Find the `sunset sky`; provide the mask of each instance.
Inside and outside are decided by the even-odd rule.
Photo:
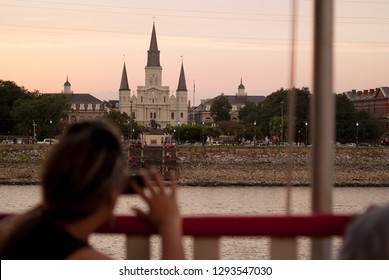
[[[68,74],[73,92],[94,94],[100,100],[117,99],[123,62],[126,62],[130,89],[135,92],[138,85],[144,85],[144,72],[154,19],[163,70],[162,83],[175,93],[177,87],[182,55],[184,63],[189,99],[193,100],[193,80],[196,85],[195,105],[205,98],[212,98],[222,93],[235,94],[242,77],[248,95],[267,95],[282,87],[289,88],[291,16],[291,0],[156,0],[140,1],[118,0],[53,0],[0,0],[0,79],[13,81],[29,90],[38,90],[42,92],[60,92]],[[353,89],[361,90],[389,85],[389,0],[344,0],[335,2],[334,91],[339,93]],[[299,0],[298,5],[296,87],[312,87],[312,27],[313,0]]]

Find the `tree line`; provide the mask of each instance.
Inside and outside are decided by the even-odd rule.
[[[164,130],[172,135],[178,141],[204,142],[209,137],[217,138],[222,135],[227,136],[229,141],[237,141],[241,138],[250,139],[263,139],[267,136],[278,136],[284,142],[288,135],[288,120],[287,116],[288,100],[287,96],[290,89],[281,88],[267,96],[263,102],[259,103],[247,102],[239,112],[239,122],[231,120],[231,105],[226,97],[222,95],[214,99],[210,109],[213,120],[213,124],[206,124],[167,126]],[[61,121],[70,109],[70,105],[65,95],[43,95],[36,91],[31,92],[11,81],[0,80],[0,135],[13,135],[32,136],[35,123],[37,139],[50,138],[63,132],[65,124]],[[357,136],[360,141],[377,142],[382,131],[377,120],[365,112],[358,112],[346,96],[333,94],[336,101],[336,141],[343,142],[355,142]],[[296,142],[305,142],[310,137],[309,122],[309,107],[312,94],[307,87],[294,89],[296,97],[295,132],[294,138]],[[146,129],[125,113],[121,113],[117,111],[111,111],[104,116],[117,125],[125,138],[135,138]]]

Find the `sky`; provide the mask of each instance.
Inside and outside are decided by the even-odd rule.
[[[162,69],[162,84],[169,87],[174,95],[177,88],[182,59],[184,64],[189,99],[197,105],[201,99],[212,98],[222,93],[229,95],[235,94],[242,78],[248,95],[267,95],[281,88],[290,88],[291,34],[292,0],[150,0],[146,1],[108,0],[0,0],[0,79],[13,81],[29,90],[37,90],[43,93],[61,92],[67,75],[75,93],[89,93],[102,100],[118,99],[118,92],[124,60],[126,64],[130,90],[135,93],[138,85],[144,85],[147,56],[154,21],[156,29]],[[389,85],[389,0],[335,0],[334,16],[334,92],[340,93],[354,89],[360,90]],[[313,24],[313,0],[297,0],[295,86],[312,88]]]

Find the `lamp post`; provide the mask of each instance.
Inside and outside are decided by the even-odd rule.
[[[283,107],[284,101],[280,101],[281,107],[281,137],[280,141],[283,141]]]
[[[307,148],[308,144],[308,135],[307,131],[308,127],[306,126],[308,126],[308,122],[306,120],[305,123],[305,145]]]
[[[256,124],[257,124],[255,120],[253,124],[254,126],[254,133],[253,142],[253,146],[257,145],[256,144]]]
[[[50,124],[49,128],[50,136],[50,141],[49,139],[50,146],[52,143],[52,120],[51,118],[49,122]]]
[[[205,124],[203,120],[202,125],[202,143],[203,147],[205,144],[205,139],[204,128],[204,124]]]
[[[358,140],[358,134],[359,122],[356,122],[356,146],[357,148],[359,143],[358,142],[359,138]]]
[[[37,125],[33,119],[33,141],[34,145],[36,141],[36,127]]]

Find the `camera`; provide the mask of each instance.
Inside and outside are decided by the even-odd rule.
[[[141,188],[144,188],[145,186],[144,181],[142,176],[137,174],[133,174],[126,177],[124,186],[122,194],[134,194],[136,193],[132,186],[135,184]]]

